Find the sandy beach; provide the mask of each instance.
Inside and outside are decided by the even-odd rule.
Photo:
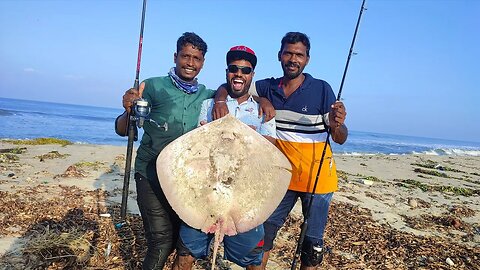
[[[336,155],[335,159],[339,173],[339,191],[334,194],[325,241],[332,251],[325,256],[321,269],[480,269],[480,157],[464,156],[402,155]],[[137,207],[134,180],[131,180],[128,207],[128,224],[116,228],[119,218],[126,148],[117,146],[76,144],[29,144],[0,141],[0,269],[138,269],[145,250],[142,225]],[[300,212],[297,208],[279,235],[267,269],[289,269],[302,221]],[[217,258],[219,269],[240,269],[227,261]],[[195,269],[209,269],[209,261],[196,261]]]

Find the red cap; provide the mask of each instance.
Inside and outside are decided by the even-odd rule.
[[[243,59],[249,61],[251,64],[253,68],[255,68],[257,61],[257,59],[254,51],[248,47],[246,46],[241,45],[239,46],[235,46],[231,48],[228,52],[226,57],[227,63],[227,65],[231,62],[235,60]]]

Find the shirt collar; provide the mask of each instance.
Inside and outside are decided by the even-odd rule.
[[[227,102],[231,102],[233,101],[237,103],[237,100],[236,99],[231,97],[228,94],[227,97]],[[254,100],[252,95],[250,95],[248,99],[244,102],[240,104],[242,104],[246,102],[253,102]]]

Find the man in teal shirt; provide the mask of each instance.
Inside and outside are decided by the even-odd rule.
[[[179,219],[169,204],[159,184],[156,169],[156,160],[158,155],[164,147],[177,138],[197,127],[198,119],[202,102],[206,99],[213,97],[215,92],[198,83],[196,78],[203,66],[205,53],[207,52],[207,44],[195,33],[186,32],[177,40],[177,49],[174,55],[175,66],[169,71],[168,76],[149,78],[141,83],[138,91],[130,88],[123,97],[123,105],[125,112],[116,119],[116,133],[122,136],[127,135],[128,116],[134,100],[143,97],[151,106],[150,118],[160,125],[167,124],[168,130],[159,128],[157,124],[148,121],[143,124],[144,133],[137,151],[135,162],[135,177],[137,193],[137,201],[142,217],[148,249],[143,264],[143,269],[163,269],[168,256],[173,250],[178,237]]]

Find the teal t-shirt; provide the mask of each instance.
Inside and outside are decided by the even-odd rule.
[[[144,81],[145,85],[144,91],[142,97],[148,101],[151,107],[150,118],[162,126],[167,122],[168,128],[166,131],[150,122],[145,122],[143,127],[144,131],[137,153],[135,161],[135,171],[150,179],[157,179],[155,167],[158,154],[162,151],[165,146],[180,136],[192,130],[197,127],[198,119],[202,103],[206,99],[212,98],[216,94],[214,90],[207,89],[204,85],[199,84],[199,90],[192,94],[187,94],[183,90],[176,87],[169,76],[150,78]]]

